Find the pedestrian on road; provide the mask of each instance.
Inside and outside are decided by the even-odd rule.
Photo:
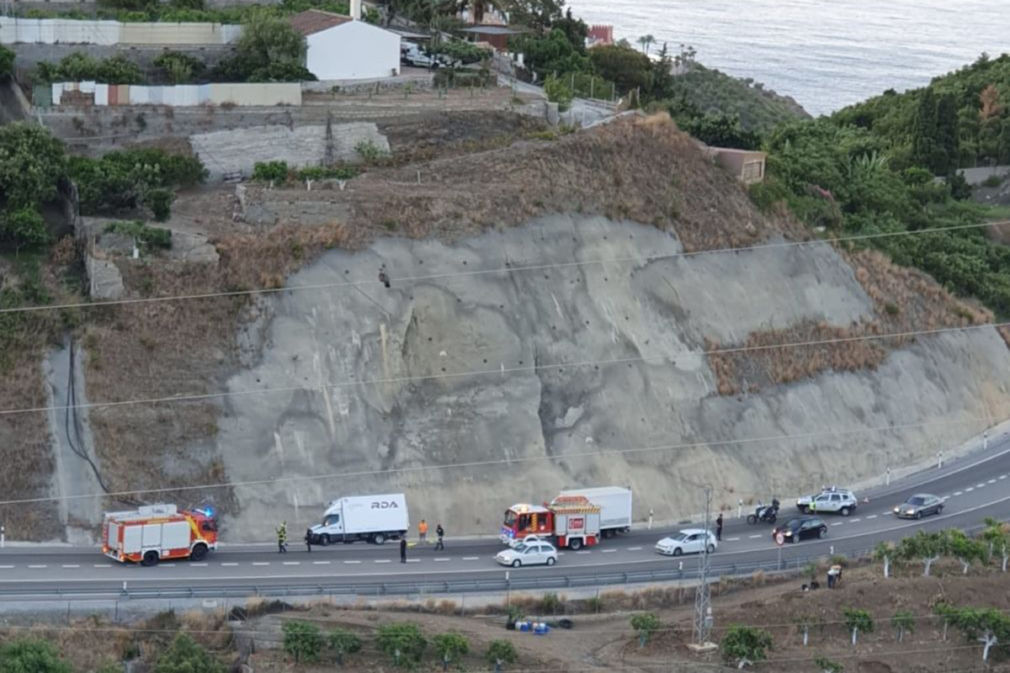
[[[723,516],[721,512],[720,512],[716,520],[716,537],[717,541],[721,541],[721,537],[723,526]]]
[[[306,531],[304,540],[307,548],[307,552],[311,553],[312,549],[311,550],[312,544],[312,531],[310,527]]]
[[[436,528],[437,542],[435,548],[436,551],[440,550],[444,550],[444,545],[443,541],[444,535],[444,530],[441,524],[442,523],[438,523]]]
[[[426,541],[426,536],[428,529],[428,525],[424,519],[422,519],[419,524],[418,531],[419,529],[419,536],[420,544],[424,545]]]
[[[406,563],[407,547],[407,541],[405,537],[400,539],[400,557],[401,563]]]
[[[278,553],[287,553],[287,536],[286,521],[282,521],[281,525],[276,530],[278,546]]]
[[[378,276],[380,283],[381,281],[387,290],[391,287],[390,280],[384,269],[381,269]]]

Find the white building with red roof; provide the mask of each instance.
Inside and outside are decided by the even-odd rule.
[[[293,28],[306,37],[307,45],[306,68],[320,80],[340,80],[373,79],[398,75],[400,71],[400,36],[384,29],[349,16],[313,9],[293,15],[289,20]],[[351,14],[360,13],[360,0],[351,3]]]

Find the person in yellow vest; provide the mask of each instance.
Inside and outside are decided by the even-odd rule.
[[[276,530],[278,546],[278,552],[283,553],[287,552],[287,536],[286,521],[283,521],[279,527]]]
[[[420,544],[426,544],[426,536],[428,529],[428,525],[423,518],[420,522],[418,527]]]

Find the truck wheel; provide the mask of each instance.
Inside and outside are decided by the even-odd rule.
[[[381,533],[378,533],[373,536],[373,543],[377,545],[382,545],[385,541],[385,535]]]
[[[141,565],[146,566],[156,566],[159,560],[159,555],[157,551],[153,550],[148,550],[150,551],[145,552],[142,558]]]
[[[519,559],[515,559],[512,563],[511,565],[513,568],[517,568],[521,567],[521,562]]]
[[[580,550],[583,545],[582,539],[576,538],[568,541],[568,547],[574,551]]]
[[[840,511],[840,514],[844,517],[845,517],[849,516],[850,512],[850,508],[848,507],[842,507]]]
[[[200,543],[194,546],[191,552],[190,560],[195,561],[199,561],[203,560],[206,556],[208,551],[208,547],[204,544]]]
[[[330,544],[331,540],[329,534],[322,534],[319,539],[321,546],[327,546]]]

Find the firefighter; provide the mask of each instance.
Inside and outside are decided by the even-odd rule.
[[[283,521],[280,526],[276,530],[279,553],[287,553],[287,538],[286,521]]]
[[[418,528],[419,532],[419,540],[421,545],[424,545],[426,542],[426,536],[428,529],[428,525],[424,519],[422,519],[419,524]]]
[[[444,545],[443,541],[444,535],[444,530],[442,524],[438,523],[436,528],[437,542],[434,550],[444,550]]]

